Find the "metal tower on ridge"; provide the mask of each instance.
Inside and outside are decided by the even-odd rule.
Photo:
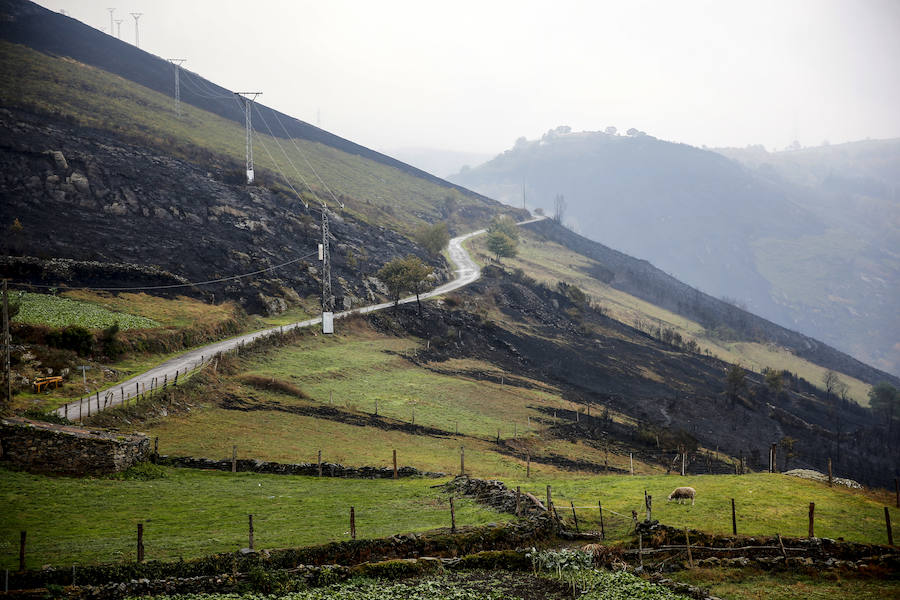
[[[139,41],[139,32],[138,21],[142,14],[143,13],[129,13],[133,16],[135,23],[135,46],[140,48]]]
[[[185,59],[166,59],[173,64],[175,71],[175,93],[174,93],[176,113],[178,117],[181,117],[180,102],[180,82],[179,77],[181,64],[187,60]]]
[[[253,101],[263,92],[234,92],[242,102],[244,107],[245,113],[246,141],[246,167],[247,183],[252,184],[254,180],[254,171],[252,149],[252,131],[251,110]]]

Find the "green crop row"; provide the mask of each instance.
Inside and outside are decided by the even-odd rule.
[[[98,305],[49,294],[22,293],[18,295],[20,304],[19,312],[12,321],[17,322],[42,325],[56,328],[77,325],[91,329],[102,329],[117,323],[122,330],[151,328],[159,326],[157,322],[148,318],[108,310]]]

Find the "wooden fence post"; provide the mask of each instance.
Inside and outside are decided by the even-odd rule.
[[[321,450],[322,449],[318,450],[317,459],[317,469],[318,477],[322,477],[322,457],[321,459],[322,452]]]
[[[355,540],[356,538],[355,508],[352,505],[350,508],[350,527],[351,539]]]
[[[144,559],[143,529],[143,523],[137,523],[137,562],[142,562]]]
[[[773,443],[772,445],[773,467],[773,473],[778,473],[777,456],[777,444]]]
[[[253,515],[249,513],[249,549],[252,550],[254,549],[254,536]]]
[[[603,515],[602,502],[598,501],[599,514],[600,518],[600,528],[601,540],[605,539],[605,532]]]
[[[892,546],[894,545],[893,538],[892,528],[890,519],[889,508],[885,506],[884,508],[886,528],[887,530],[888,545]]]
[[[833,487],[832,465],[832,459],[828,458],[827,466],[828,468],[828,479],[829,487]]]
[[[735,502],[735,501],[732,497],[731,501],[732,515],[733,535],[737,535],[736,517]]]
[[[236,473],[236,464],[237,456],[236,445],[233,445],[232,460],[232,469],[232,473]]]
[[[552,498],[551,485],[548,484],[546,487],[547,505],[548,510],[549,510],[552,503]]]
[[[779,544],[782,556],[786,559],[787,557],[786,551],[783,542],[779,532],[779,534],[775,534],[777,535],[777,539]]]
[[[157,435],[154,439],[154,454],[158,454],[159,441],[159,437]]]
[[[526,473],[526,478],[530,478],[530,461],[531,463],[530,457],[530,453],[527,454]]]
[[[397,453],[396,449],[394,449],[393,452],[393,479],[398,479]]]
[[[642,538],[642,534],[639,534],[639,563],[641,568],[643,569],[643,559]]]
[[[464,454],[464,448],[462,445],[460,448],[460,476],[464,476],[465,475]]]
[[[630,473],[632,477],[634,474],[633,454],[634,453],[630,453]]]
[[[19,564],[19,570],[24,572],[26,564],[25,556],[26,548],[26,539],[27,535],[26,531],[21,531],[20,534]]]
[[[809,523],[808,538],[814,538],[814,519],[815,503],[811,502],[809,505]]]
[[[516,486],[516,508],[515,513],[517,517],[521,517],[521,491],[520,486]]]
[[[454,533],[456,532],[455,511],[454,503],[454,499],[451,495],[450,499],[450,503],[451,525],[451,532]]]
[[[570,500],[570,503],[571,509],[573,513],[573,517],[576,530],[576,533],[579,533],[579,528],[576,510],[574,506],[574,502]]]
[[[689,566],[692,570],[694,567],[692,557],[690,540],[688,530],[685,526],[685,535],[686,541],[687,551],[689,562]]]

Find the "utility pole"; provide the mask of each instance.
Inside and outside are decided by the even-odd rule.
[[[334,299],[332,293],[330,256],[329,245],[329,229],[326,205],[322,203],[322,232],[323,236],[322,249],[322,289],[323,333],[333,333],[333,321]]]
[[[11,371],[10,348],[11,341],[9,331],[9,318],[8,297],[7,280],[4,278],[2,291],[3,293],[2,303],[3,321],[3,337],[5,350],[4,355],[5,372],[7,387],[7,409],[11,408],[12,404],[11,381]]]
[[[246,143],[246,167],[247,183],[252,184],[254,180],[254,171],[252,149],[252,133],[251,110],[253,101],[263,92],[234,92],[239,98],[243,104],[245,111]]]
[[[116,8],[112,7],[107,8],[110,18],[110,25],[109,34],[113,36],[113,14]]]
[[[168,59],[169,62],[173,64],[175,71],[175,107],[177,116],[181,118],[180,101],[180,82],[179,77],[181,64],[187,60],[185,59]]]
[[[116,37],[121,40],[121,25],[123,21],[123,20],[120,19],[113,22],[116,24]]]
[[[135,46],[140,49],[139,40],[139,32],[138,21],[142,14],[143,13],[129,13],[133,16],[135,23]]]

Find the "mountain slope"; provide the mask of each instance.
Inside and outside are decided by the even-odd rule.
[[[819,188],[808,185],[809,176],[780,176],[771,169],[748,167],[714,152],[658,140],[648,135],[618,136],[597,132],[572,133],[563,128],[550,132],[538,141],[520,140],[515,147],[483,165],[452,177],[453,181],[519,206],[524,183],[527,203],[552,212],[555,196],[562,194],[568,206],[564,219],[582,234],[634,256],[645,258],[682,280],[717,297],[735,298],[750,310],[787,327],[805,332],[875,365],[895,372],[900,355],[893,346],[900,337],[900,325],[895,308],[900,271],[895,252],[900,204],[889,198],[846,203],[821,192],[837,178],[818,175],[823,182]],[[877,206],[878,230],[860,228],[859,223],[871,218],[869,206]],[[892,158],[879,168],[890,170]]]

